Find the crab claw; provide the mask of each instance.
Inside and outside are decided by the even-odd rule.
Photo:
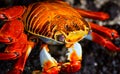
[[[81,67],[82,53],[82,49],[80,44],[79,43],[75,43],[74,45],[68,48],[68,53],[66,55],[69,57],[67,59],[71,62],[64,63],[61,67],[61,71],[69,73],[79,71]]]
[[[40,53],[40,61],[41,65],[43,68],[42,74],[59,74],[59,70],[60,72],[57,61],[48,53],[49,49],[48,49],[47,45],[42,45],[42,49]]]
[[[81,61],[71,61],[68,63],[66,63],[61,66],[61,71],[69,73],[76,72],[80,70],[81,66]]]

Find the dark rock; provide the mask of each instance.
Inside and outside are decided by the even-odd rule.
[[[103,11],[109,13],[110,17],[110,20],[113,20],[116,16],[117,18],[117,14],[118,15],[120,11],[120,7],[116,4],[111,1],[108,2],[102,5],[100,9],[99,10],[99,11]]]
[[[87,4],[86,5],[87,9],[92,10],[90,11],[94,10],[92,11],[97,11],[98,10],[94,2],[94,0],[86,0]]]

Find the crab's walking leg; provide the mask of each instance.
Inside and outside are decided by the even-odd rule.
[[[95,32],[107,38],[111,39],[111,40],[119,37],[118,32],[116,30],[112,29],[106,27],[100,26],[97,24],[89,22],[90,25],[93,31],[94,32]]]
[[[0,60],[13,60],[18,58],[22,56],[22,55],[26,50],[25,51],[27,44],[26,40],[25,42],[24,39],[20,39],[22,40],[19,40],[19,42],[16,42],[11,44],[6,47],[5,51],[0,53]],[[23,34],[23,37],[21,38],[26,38]]]
[[[21,18],[21,17],[24,12],[26,8],[27,7],[21,6],[12,6],[14,7],[4,8],[0,8],[0,20],[12,20],[17,18]]]
[[[28,41],[27,42],[27,37],[25,33],[24,35],[24,27],[22,21],[18,20],[12,20],[10,21],[9,21],[4,24],[3,25],[1,29],[0,27],[0,42],[7,44],[8,44],[8,45],[5,50],[5,51],[0,53],[0,60],[12,60],[16,59],[18,60],[15,66],[14,70],[8,72],[8,74],[20,74],[20,72],[22,72],[26,61],[27,57],[29,54],[31,50],[31,49],[34,45],[34,44]]]
[[[82,49],[80,44],[79,43],[75,43],[71,46],[66,48],[68,48],[68,53],[66,55],[69,57],[67,59],[69,62],[62,64],[61,69],[62,71],[70,73],[73,72],[79,71],[81,67],[82,55]]]
[[[59,74],[60,69],[59,68],[57,61],[48,53],[49,50],[47,45],[46,44],[44,45],[43,43],[42,48],[42,49],[40,53],[40,61],[41,65],[43,68],[42,74]]]
[[[115,30],[111,29],[101,26],[97,25],[99,24],[90,23],[91,27],[93,31],[93,32],[86,37],[86,38],[95,42],[109,49],[109,50],[116,51],[120,51],[120,48],[114,45],[110,40],[120,37],[119,36],[118,34]]]
[[[21,21],[17,20],[13,20],[13,21],[6,22],[2,27],[0,30],[0,42],[7,44],[8,44],[8,45],[3,53],[0,53],[0,60],[8,60],[15,59],[21,56],[24,51],[23,49],[26,47],[27,37],[23,32],[24,30],[23,23]]]
[[[14,68],[6,73],[9,74],[21,74],[23,72],[26,61],[29,55],[35,44],[36,43],[30,42],[29,41],[25,49],[23,50],[26,50],[24,54],[23,52],[23,55],[19,58],[15,64]]]
[[[120,51],[120,48],[115,46],[112,42],[107,39],[106,39],[102,36],[100,34],[93,32],[92,32],[86,37],[85,38],[87,39],[95,42],[107,48],[109,49],[107,50],[116,51]]]
[[[75,8],[80,14],[81,16],[89,18],[101,20],[105,20],[109,18],[109,15],[107,13],[101,12],[95,12],[81,9],[77,8]]]

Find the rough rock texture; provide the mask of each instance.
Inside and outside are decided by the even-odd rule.
[[[73,73],[71,74],[120,74],[120,52],[111,52],[107,50],[103,47],[91,41],[90,41],[83,39],[84,40],[80,41],[81,44],[83,49],[83,53],[82,68],[79,72]],[[111,17],[110,19],[106,21],[93,20],[85,19],[88,21],[92,21],[104,26],[117,30],[120,35],[120,0],[64,0],[67,2],[71,4],[72,6],[89,10],[98,11],[103,11],[109,13]],[[29,57],[26,63],[25,68],[23,74],[32,74],[33,71],[37,70],[41,70],[40,64],[39,61],[39,54],[40,50],[38,50],[39,48],[39,46],[38,46],[34,48]],[[32,2],[38,1],[40,0],[31,0],[31,2],[28,1],[30,0],[17,0],[14,2],[11,0],[1,0],[0,5],[1,7],[6,6],[18,5],[22,4],[22,5],[26,4],[26,5]],[[11,69],[12,69],[14,64],[16,60],[13,60],[9,61],[0,61],[0,74],[4,74]],[[59,46],[57,50],[58,51],[51,51],[51,53],[56,59],[56,56],[58,61],[64,60],[64,56],[61,56],[61,54],[64,55],[64,50],[61,51],[60,46]],[[119,38],[112,41],[113,43],[120,47],[120,40]],[[0,52],[3,52],[5,47],[7,46],[7,45],[0,43]],[[60,74],[66,74],[64,73],[60,72],[62,73]],[[0,23],[1,25],[1,21]],[[58,54],[55,54],[56,53]]]

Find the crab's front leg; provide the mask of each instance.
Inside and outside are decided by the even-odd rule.
[[[77,43],[72,44],[74,45],[69,44],[71,45],[67,44],[66,46],[68,49],[68,53],[66,54],[67,56],[67,60],[70,62],[63,63],[61,66],[61,71],[69,73],[75,72],[79,71],[81,67],[82,55],[82,49],[80,44],[76,42]]]
[[[49,51],[47,44],[44,44],[40,47],[42,47],[42,49],[40,53],[40,61],[42,68],[43,66],[42,74],[59,74],[60,69],[56,60],[48,53]]]

